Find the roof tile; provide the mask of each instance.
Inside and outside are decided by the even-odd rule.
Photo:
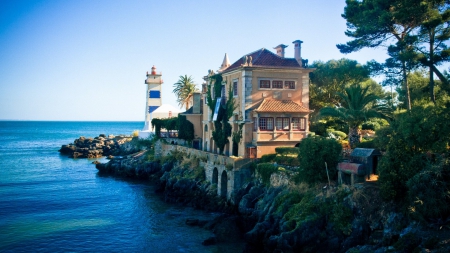
[[[310,110],[290,100],[284,100],[264,99],[264,100],[261,104],[255,111],[260,112],[293,112],[304,113],[308,113],[311,111]]]
[[[253,67],[257,66],[266,67],[295,67],[299,68],[301,67],[295,58],[283,58],[264,48],[245,55],[235,62],[225,70],[222,72],[227,72],[240,67],[244,63],[243,58],[252,56],[252,63]]]

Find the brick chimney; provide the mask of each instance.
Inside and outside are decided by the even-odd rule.
[[[294,45],[294,57],[297,61],[299,64],[299,65],[303,67],[302,65],[301,50],[301,44],[304,42],[300,40],[296,40],[292,42]]]
[[[276,51],[277,55],[283,58],[285,57],[285,49],[287,46],[288,45],[281,44],[273,48],[277,50]]]

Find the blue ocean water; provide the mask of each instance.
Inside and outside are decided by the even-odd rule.
[[[94,159],[71,159],[59,154],[58,149],[64,144],[70,143],[80,136],[93,137],[103,134],[131,134],[133,130],[143,128],[143,122],[45,122],[23,121],[0,121],[0,252],[191,252],[240,252],[241,244],[221,244],[205,247],[200,243],[212,235],[210,231],[185,225],[186,218],[213,218],[216,214],[209,213],[165,203],[154,192],[153,186],[143,181],[125,180],[99,175],[92,162],[96,160],[106,161],[104,158]]]

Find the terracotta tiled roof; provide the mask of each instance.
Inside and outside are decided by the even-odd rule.
[[[264,100],[261,104],[255,111],[260,112],[290,112],[292,113],[297,112],[304,113],[308,113],[311,111],[310,110],[290,100],[284,100],[264,99]]]
[[[283,58],[264,48],[263,48],[253,52],[245,55],[235,62],[225,70],[222,72],[227,72],[237,68],[241,66],[244,62],[243,63],[243,58],[252,56],[252,65],[255,67],[297,67],[301,67],[295,58]]]

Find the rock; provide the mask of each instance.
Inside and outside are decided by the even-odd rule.
[[[100,164],[102,162],[97,161],[93,161],[92,164]]]
[[[187,220],[186,218],[185,224],[190,226],[194,226],[198,225],[199,221],[200,220],[196,219],[188,218]]]
[[[211,237],[207,239],[202,242],[202,245],[206,246],[215,245],[217,242],[217,238],[214,236]]]

